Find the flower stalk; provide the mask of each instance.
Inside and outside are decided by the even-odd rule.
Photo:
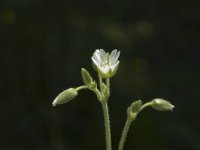
[[[79,91],[83,89],[88,89],[88,86],[83,85],[78,87],[77,86],[76,90]]]
[[[127,136],[127,134],[128,132],[132,121],[128,119],[127,119],[123,130],[122,133],[118,148],[118,150],[123,150],[125,141]]]
[[[109,112],[107,102],[102,102],[102,106],[104,118],[104,123],[105,131],[106,145],[106,150],[111,150],[112,149],[111,134],[110,125]]]
[[[110,124],[109,109],[107,103],[109,97],[110,96],[105,94],[105,93],[109,93],[110,89],[110,86],[105,87],[105,84],[103,83],[101,75],[99,73],[99,81],[101,92],[102,97],[103,95],[103,99],[101,101],[102,108],[103,112],[104,122],[105,134],[106,146],[106,150],[112,150],[111,134]],[[108,81],[107,84],[108,86],[109,79],[105,80]],[[106,89],[107,91],[104,90]]]

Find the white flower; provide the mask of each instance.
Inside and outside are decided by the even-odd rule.
[[[92,60],[97,69],[98,73],[100,73],[101,74],[103,78],[109,78],[113,76],[116,72],[118,68],[119,63],[118,59],[120,55],[120,51],[117,51],[116,49],[111,52],[110,54],[105,52],[103,49],[98,49],[93,53]]]

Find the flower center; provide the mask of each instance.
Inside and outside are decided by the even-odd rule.
[[[107,67],[111,65],[112,64],[108,61],[110,60],[107,60],[103,62],[100,64],[100,67]]]

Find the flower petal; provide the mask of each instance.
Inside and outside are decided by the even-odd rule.
[[[115,49],[111,52],[110,57],[115,57],[116,53],[117,53],[117,49]]]
[[[101,52],[99,54],[101,59],[101,63],[105,63],[106,61],[106,52],[102,49],[98,50]]]
[[[94,57],[91,58],[94,64],[98,67],[100,65],[99,62],[96,57],[92,56]]]
[[[94,53],[93,56],[95,57],[99,64],[100,64],[102,60],[101,57],[101,52],[98,48]]]
[[[117,60],[115,58],[117,51],[116,49],[112,51],[109,58],[109,63],[110,65],[114,64]]]
[[[110,56],[110,65],[115,65],[117,62],[120,55],[120,51],[117,52],[117,50],[113,50]]]
[[[117,59],[117,61],[120,55],[120,51],[118,51],[115,57]]]
[[[118,61],[113,65],[111,66],[111,70],[114,72],[117,68],[119,64],[120,61]]]

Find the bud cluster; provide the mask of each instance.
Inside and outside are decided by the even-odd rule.
[[[100,84],[101,90],[99,91],[97,87],[97,82],[92,78],[90,74],[86,69],[82,68],[81,70],[81,74],[84,85],[76,88],[70,88],[60,93],[55,99],[52,104],[54,106],[58,105],[59,104],[63,104],[68,102],[72,100],[78,95],[78,91],[86,88],[91,90],[95,92],[99,101],[102,102],[108,99],[110,92],[109,87],[106,85],[100,80]],[[118,60],[120,53],[120,51],[114,50],[109,54],[110,53],[106,53],[103,49],[97,49],[94,53],[92,57],[93,64],[98,73],[100,78],[104,78],[108,79],[115,75],[119,65],[119,61]]]

